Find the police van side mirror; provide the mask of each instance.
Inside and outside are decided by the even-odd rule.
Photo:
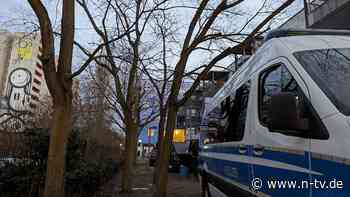
[[[278,132],[286,135],[299,136],[308,136],[304,134],[309,130],[309,123],[308,119],[300,117],[303,110],[303,106],[300,101],[300,97],[295,96],[293,93],[285,92],[284,93],[280,93],[272,96],[270,102],[268,106],[268,117],[267,126],[271,132]]]

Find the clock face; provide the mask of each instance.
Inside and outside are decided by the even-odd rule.
[[[13,71],[12,72],[10,75],[10,83],[14,86],[20,88],[20,87],[24,87],[31,82],[31,73],[26,69],[22,68],[18,68]]]

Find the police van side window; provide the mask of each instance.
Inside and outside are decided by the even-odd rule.
[[[259,81],[259,95],[258,99],[259,105],[258,104],[259,121],[263,126],[267,127],[269,119],[270,119],[268,110],[272,96],[277,95],[281,93],[292,93],[299,102],[298,113],[300,117],[307,121],[307,129],[302,132],[280,132],[289,135],[307,138],[320,139],[329,139],[329,134],[326,128],[319,117],[316,111],[313,107],[309,100],[304,94],[299,86],[296,81],[291,74],[287,69],[285,65],[279,64],[268,69],[264,71],[260,74]]]
[[[244,136],[244,132],[247,118],[247,112],[248,104],[250,89],[250,82],[247,82],[239,88],[236,92],[235,97],[233,101],[229,106],[227,121],[224,127],[225,139],[225,141],[240,141],[242,140]]]
[[[283,92],[290,92],[295,93],[297,96],[300,89],[296,82],[285,66],[282,64],[271,68],[265,71],[260,75],[259,106],[259,117],[260,121],[263,125],[267,125],[268,117],[268,106],[272,95],[277,94]]]
[[[214,129],[212,132],[208,132],[207,136],[204,137],[203,143],[205,144],[226,142],[237,141],[243,141],[244,134],[247,118],[247,113],[249,96],[250,90],[250,82],[246,82],[231,95],[226,97],[226,99],[221,103],[220,108],[216,108],[211,114],[217,114],[216,118],[213,117],[214,120],[209,122],[208,126]]]

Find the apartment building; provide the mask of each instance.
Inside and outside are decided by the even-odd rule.
[[[36,108],[38,108],[40,100],[50,95],[44,79],[43,67],[38,59],[38,55],[40,54],[40,38],[39,34],[19,33],[12,33],[4,31],[0,31],[0,129],[8,128],[20,131],[24,125],[23,120],[30,116],[30,112],[34,112]]]

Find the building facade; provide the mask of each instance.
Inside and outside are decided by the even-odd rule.
[[[40,54],[40,38],[39,34],[18,33],[0,32],[0,95],[0,99],[1,103],[0,108],[0,129],[14,130],[19,131],[24,129],[24,120],[28,120],[31,115],[40,104],[39,101],[43,98],[47,97],[49,93],[45,82],[43,68],[38,58]]]
[[[177,129],[184,129],[186,134],[186,141],[197,139],[199,133],[207,128],[206,123],[202,121],[202,116],[204,112],[206,102],[210,97],[214,96],[217,91],[222,87],[229,76],[229,72],[223,71],[211,71],[204,77],[199,86],[193,94],[183,106],[179,110],[177,114],[177,123],[176,125]]]
[[[350,22],[345,19],[350,18],[350,0],[304,0],[304,9],[299,12],[288,20],[288,21],[279,27],[284,29],[288,28],[307,28],[330,29],[350,29]]]

